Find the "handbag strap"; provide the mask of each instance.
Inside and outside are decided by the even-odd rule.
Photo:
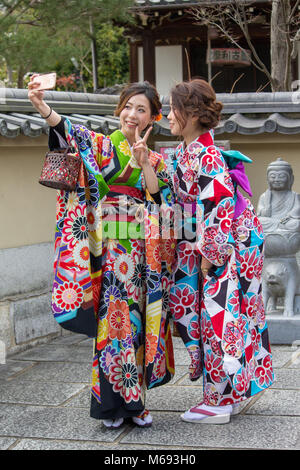
[[[69,146],[66,140],[62,137],[60,133],[59,133],[54,129],[53,129],[56,134],[59,141],[59,143],[61,148],[65,148],[68,149],[69,147]]]

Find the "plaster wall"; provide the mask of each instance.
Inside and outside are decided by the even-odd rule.
[[[179,82],[183,81],[183,76],[182,69],[183,71],[182,56],[182,49],[181,45],[174,45],[170,46],[156,46],[155,50],[156,62],[156,86],[161,96],[168,96],[171,88]]]
[[[0,249],[24,246],[52,241],[54,237],[56,197],[56,191],[52,189],[41,186],[38,181],[47,149],[47,137],[29,138],[22,135],[14,139],[0,137],[0,170],[1,174],[0,197],[0,218],[1,222]]]
[[[230,140],[231,149],[239,150],[253,160],[253,164],[245,164],[246,172],[249,178],[253,193],[252,201],[256,209],[259,197],[267,188],[266,174],[268,165],[275,160],[280,157],[290,163],[293,169],[294,175],[294,181],[293,190],[300,193],[300,135],[265,134],[250,136],[246,136],[238,134],[220,134],[216,136],[216,140]]]
[[[182,45],[171,45],[167,46],[155,46],[155,59],[156,81],[156,87],[161,96],[168,96],[171,87],[172,87],[177,83],[183,81],[183,72],[182,49]],[[143,66],[144,60],[143,48],[138,46],[138,80],[143,82],[144,78]]]

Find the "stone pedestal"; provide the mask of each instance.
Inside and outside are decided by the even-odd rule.
[[[299,314],[289,318],[287,318],[282,315],[282,311],[275,311],[270,313],[266,316],[269,332],[271,345],[274,344],[287,344],[291,345],[296,344],[300,345],[300,316]]]
[[[276,310],[273,310],[267,313],[266,317],[269,330],[271,344],[287,344],[291,345],[296,343],[296,344],[300,345],[300,295],[296,295],[294,305],[294,315],[291,317],[287,317],[283,315],[284,307],[284,298],[279,298]],[[296,259],[298,264],[300,267],[300,253],[296,253]]]

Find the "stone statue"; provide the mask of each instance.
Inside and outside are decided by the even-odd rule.
[[[296,298],[300,288],[300,272],[296,257],[297,252],[300,250],[300,195],[291,190],[294,181],[294,177],[291,165],[279,157],[278,159],[270,164],[267,169],[267,179],[269,187],[266,192],[261,195],[258,205],[257,213],[264,229],[265,241],[265,265],[263,275],[263,296],[267,311],[276,310],[277,298],[284,297],[284,316],[292,316],[299,309],[298,304],[300,300]]]
[[[283,258],[274,259],[270,258],[266,258],[265,266],[264,268],[262,285],[264,302],[267,307],[267,312],[271,312],[277,310],[277,300],[284,297],[284,316],[292,316],[297,313],[300,313],[300,283],[299,268],[297,262],[291,259]]]

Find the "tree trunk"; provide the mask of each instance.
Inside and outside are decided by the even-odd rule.
[[[18,68],[17,86],[18,88],[23,89],[24,87],[24,69],[23,64],[20,64]]]
[[[271,25],[271,64],[272,86],[272,91],[286,91],[290,90],[291,76],[291,49],[289,34],[289,25],[287,20],[291,11],[290,0],[273,0],[272,4]]]
[[[13,70],[11,66],[7,63],[6,62],[7,74],[7,80],[8,78],[7,86],[8,88],[12,88],[13,86]]]

